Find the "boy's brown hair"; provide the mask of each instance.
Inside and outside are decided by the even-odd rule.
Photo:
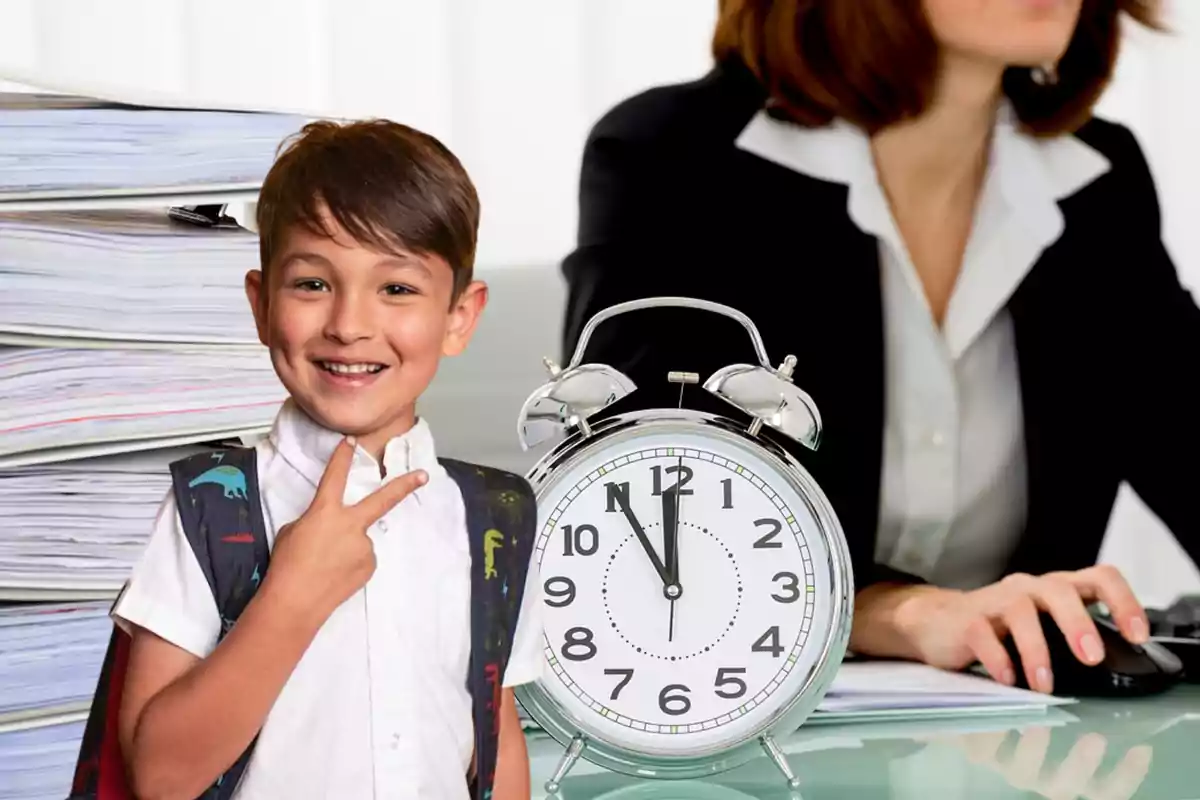
[[[480,212],[477,191],[459,160],[436,138],[407,126],[386,120],[368,120],[342,124],[326,121],[310,122],[292,139],[284,143],[260,190],[256,216],[260,242],[260,263],[265,273],[276,260],[288,229],[298,225],[318,236],[330,235],[320,219],[323,209],[358,243],[388,253],[402,249],[420,255],[437,255],[446,261],[454,272],[455,299],[472,280]]]
[[[872,134],[897,122],[920,115],[931,100],[939,63],[939,51],[920,0],[720,0],[720,13],[713,40],[713,54],[719,62],[737,58],[751,70],[775,102],[772,114],[806,126],[821,127],[836,118],[845,119]],[[1022,125],[1033,134],[1048,136],[1074,131],[1090,117],[1093,107],[1112,76],[1120,44],[1122,17],[1127,16],[1158,30],[1161,0],[1083,0],[1078,26],[1057,68],[1058,82],[1046,86],[1035,83],[1030,69],[1010,68],[1004,78],[1004,89]]]

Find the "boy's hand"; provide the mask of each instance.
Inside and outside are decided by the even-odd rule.
[[[290,605],[305,614],[308,620],[318,625],[368,581],[376,567],[373,544],[366,530],[392,508],[429,479],[421,469],[395,478],[354,505],[344,505],[343,500],[355,447],[353,438],[347,437],[337,446],[330,459],[310,506],[300,518],[280,529],[276,537],[266,583],[288,596]]]

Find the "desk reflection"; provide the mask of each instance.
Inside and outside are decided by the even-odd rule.
[[[1082,733],[1070,727],[1058,730],[1041,726],[1033,726],[1021,730],[965,734],[930,743],[926,749],[948,748],[965,758],[969,764],[1000,777],[1021,796],[1031,795],[1052,800],[1073,800],[1078,797],[1093,800],[1131,800],[1142,786],[1149,774],[1153,755],[1153,745],[1141,744],[1126,748],[1115,746],[1102,734],[1090,731]],[[1054,744],[1066,749],[1065,755],[1051,751]]]
[[[1200,796],[1200,686],[1182,686],[1161,696],[1122,701],[1090,700],[1036,714],[1002,717],[984,714],[965,718],[808,725],[780,743],[801,783],[798,793],[790,791],[771,762],[762,757],[730,772],[702,780],[672,783],[641,780],[593,769],[567,777],[557,797],[566,800],[839,800],[846,798],[907,800],[1044,798],[1048,800],[1186,800]],[[561,747],[545,739],[532,745],[531,753],[548,748],[534,766],[535,798],[541,798],[539,770],[549,770]]]

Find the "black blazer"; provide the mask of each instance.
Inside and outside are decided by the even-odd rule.
[[[819,451],[791,448],[828,494],[849,540],[858,587],[896,574],[873,563],[881,480],[884,409],[883,312],[876,238],[859,230],[847,216],[847,187],[806,176],[736,148],[735,139],[764,103],[763,92],[744,67],[725,64],[696,82],[650,90],[618,105],[596,124],[587,142],[582,164],[578,245],[562,266],[568,285],[563,360],[574,351],[582,327],[593,314],[620,301],[655,295],[684,295],[727,303],[752,317],[774,362],[791,353],[798,358],[794,381],[816,400],[826,426]],[[1160,239],[1160,212],[1148,166],[1131,132],[1119,125],[1093,119],[1076,135],[1111,161],[1111,171],[1061,203],[1066,231],[1032,268],[1009,302],[1018,352],[1028,466],[1028,523],[1007,571],[1035,573],[1094,565],[1121,480],[1126,480],[1171,530],[1194,560],[1200,560],[1200,309],[1181,284]],[[702,380],[722,365],[755,360],[744,329],[713,314],[690,310],[653,310],[625,315],[602,325],[592,338],[585,360],[608,363],[626,372],[640,388],[611,410],[677,404],[678,387],[665,383],[667,370],[697,371]],[[732,409],[695,387],[685,405],[726,413]]]

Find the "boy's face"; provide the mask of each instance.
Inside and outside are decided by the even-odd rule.
[[[299,227],[289,231],[265,279],[258,269],[247,274],[246,288],[262,343],[269,348],[275,370],[297,404],[319,423],[340,433],[357,436],[361,445],[378,457],[388,440],[407,431],[415,421],[415,402],[434,377],[441,357],[460,353],[467,346],[488,297],[485,285],[474,281],[453,302],[454,274],[450,266],[437,255],[383,253],[360,245],[326,214],[325,225],[332,237],[319,236]]]

